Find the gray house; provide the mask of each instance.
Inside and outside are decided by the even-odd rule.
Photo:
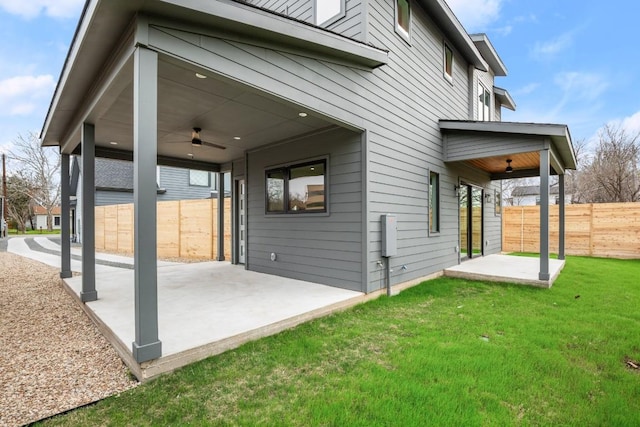
[[[82,154],[84,236],[92,234],[94,156],[133,161],[136,244],[136,337],[132,352],[139,362],[160,357],[161,347],[157,335],[155,202],[157,197],[156,165],[231,173],[233,209],[233,263],[244,264],[245,268],[369,293],[384,287],[385,268],[389,265],[391,285],[421,280],[467,259],[501,251],[501,219],[494,200],[500,197],[500,179],[540,175],[543,200],[549,197],[549,174],[558,174],[562,186],[564,170],[576,168],[569,130],[565,125],[500,122],[502,108],[516,108],[508,92],[495,85],[495,78],[507,75],[506,67],[485,35],[469,35],[443,0],[126,0],[87,0],[42,132],[44,146],[59,146],[63,156],[63,177],[68,175],[68,155]],[[83,301],[98,298],[91,270],[91,243],[83,245]],[[397,228],[397,238],[383,242],[381,217],[390,213]],[[548,237],[541,247],[540,278],[548,278]],[[548,212],[542,211],[541,221],[548,226]]]
[[[158,201],[197,199],[203,199],[217,197],[218,191],[218,174],[206,171],[186,169],[166,166],[157,166],[157,197]],[[95,206],[133,203],[134,179],[133,163],[129,161],[104,158],[95,158]],[[71,175],[80,173],[78,158],[74,157],[71,168]],[[225,196],[230,196],[230,175],[225,173]],[[75,179],[76,185],[80,186],[80,179]],[[78,188],[74,187],[71,192],[78,193]]]

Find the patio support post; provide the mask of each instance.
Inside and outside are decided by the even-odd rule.
[[[224,194],[225,190],[224,181],[224,173],[219,171],[218,176],[218,199],[217,197],[218,205],[218,228],[217,232],[218,236],[217,261],[225,261],[224,248],[224,207],[225,209],[224,200]]]
[[[549,186],[550,164],[550,156],[549,149],[540,150],[540,263],[539,280],[550,280],[549,267]]]
[[[95,128],[93,124],[83,123],[81,132],[82,184],[82,288],[80,295],[81,301],[86,303],[97,300],[97,294],[95,280]]]
[[[565,260],[565,223],[566,219],[565,198],[565,175],[560,173],[558,182],[559,188],[559,237],[558,260]]]
[[[70,195],[69,154],[61,153],[61,215],[60,219],[61,231],[61,266],[60,277],[64,279],[72,277],[70,262]]]
[[[158,332],[157,250],[157,183],[156,179],[157,151],[158,53],[139,46],[134,53],[134,104],[133,108],[134,144],[134,280],[135,306],[135,340],[132,344],[132,353],[135,359],[139,363],[159,358],[162,353]]]

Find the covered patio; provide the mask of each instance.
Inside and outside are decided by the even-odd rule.
[[[569,131],[567,125],[477,121],[440,120],[440,128],[443,134],[445,153],[445,162],[465,164],[470,167],[484,171],[494,180],[534,177],[540,177],[540,238],[539,259],[534,266],[530,260],[518,260],[516,256],[502,259],[495,255],[465,262],[446,270],[445,274],[461,277],[503,281],[512,281],[513,277],[517,282],[550,287],[564,265],[565,255],[565,188],[564,179],[566,170],[575,170],[577,165]],[[559,215],[558,263],[550,259],[549,230],[550,178],[557,174],[559,193],[558,199]],[[537,268],[537,275],[532,271]]]
[[[159,336],[163,345],[163,355],[155,360],[139,363],[133,356],[130,343],[135,340],[134,309],[134,270],[123,270],[96,275],[96,284],[100,292],[99,300],[82,303],[82,276],[64,279],[64,285],[113,346],[137,378],[142,381],[216,354],[235,348],[246,342],[270,335],[307,321],[359,303],[371,297],[359,292],[249,271],[227,262],[205,262],[199,263],[158,266],[158,302]]]

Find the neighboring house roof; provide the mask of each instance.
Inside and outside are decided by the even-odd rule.
[[[518,186],[514,188],[511,194],[512,197],[517,197],[536,196],[540,195],[540,185],[530,185],[528,186]],[[550,193],[555,195],[559,194],[559,190],[558,186],[552,185],[554,186],[550,186]]]
[[[45,208],[39,205],[36,205],[34,209],[34,214],[37,215],[47,215],[47,212]],[[59,215],[61,214],[61,210],[60,206],[55,206],[52,211],[52,215]]]
[[[133,163],[131,162],[101,158],[95,158],[95,186],[96,190],[111,191],[122,191],[133,192]]]

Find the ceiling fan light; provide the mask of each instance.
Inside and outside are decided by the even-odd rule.
[[[507,166],[505,172],[508,173],[512,173],[513,171],[513,169],[511,165],[512,160],[511,159],[507,159],[506,161],[508,165]]]
[[[201,129],[202,128],[194,127],[192,131],[192,137],[191,144],[194,146],[200,146],[202,145],[202,141],[200,137],[200,133]]]

